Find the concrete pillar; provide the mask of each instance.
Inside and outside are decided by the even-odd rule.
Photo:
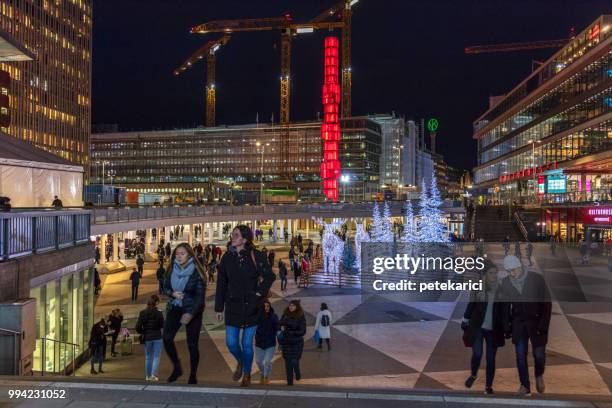
[[[102,234],[100,238],[100,263],[103,264],[107,262],[106,255],[107,236],[106,234]]]
[[[117,233],[113,233],[112,235],[113,239],[112,248],[112,261],[118,261],[118,238],[119,238]]]
[[[164,229],[164,239],[165,243],[171,242],[170,241],[170,228],[169,226],[165,226]]]
[[[209,243],[212,243],[213,238],[213,228],[212,223],[208,223],[206,224],[207,230],[207,238]]]
[[[190,224],[188,225],[187,226],[187,241],[189,245],[193,247],[193,235],[194,224]]]
[[[292,230],[293,224],[292,226],[293,222],[292,218],[287,220],[288,226],[288,228],[287,228],[290,238],[292,238],[293,232],[293,228]]]
[[[277,223],[278,223],[276,219],[274,220],[273,221],[272,227],[273,231],[273,241],[276,242],[278,238],[278,234],[277,227],[278,229]]]
[[[310,219],[306,220],[306,238],[309,238],[310,228],[310,220],[308,220]]]
[[[148,228],[147,230],[146,228],[145,239],[145,253],[151,253],[152,233],[152,229]]]

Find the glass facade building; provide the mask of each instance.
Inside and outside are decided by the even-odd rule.
[[[474,136],[478,141],[478,165],[474,170],[474,183],[481,188],[488,188],[492,196],[497,194],[500,200],[540,201],[553,199],[562,192],[538,188],[538,184],[545,184],[549,175],[564,173],[569,179],[576,178],[581,179],[581,183],[571,184],[576,188],[575,193],[585,193],[585,179],[597,176],[604,180],[610,170],[607,157],[610,151],[612,135],[612,17],[603,15],[573,39],[509,93],[503,97],[474,123]],[[567,189],[563,194],[573,192]]]
[[[15,62],[0,62],[0,71],[8,72],[10,77],[9,96],[10,125],[0,130],[77,164],[87,165],[89,156],[90,116],[92,0],[0,0],[0,29],[9,33],[21,44],[36,57],[33,61]]]
[[[43,371],[47,373],[59,373],[67,369],[72,362],[88,350],[88,342],[93,322],[94,298],[94,281],[93,267],[64,275],[60,278],[51,280],[30,289],[30,297],[35,298],[37,302],[36,323],[37,338],[33,364],[33,370],[38,372]]]

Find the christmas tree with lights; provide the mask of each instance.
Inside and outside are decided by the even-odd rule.
[[[424,178],[423,180],[420,201],[420,241],[430,243],[449,242],[446,226],[444,222],[443,213],[440,209],[442,202],[435,177],[436,176],[432,175],[429,194],[428,194]]]
[[[401,238],[402,242],[410,244],[418,242],[419,238],[416,224],[413,206],[410,200],[406,200],[404,207],[405,211],[405,220],[404,227]]]
[[[385,201],[383,209],[382,225],[381,234],[381,242],[394,242],[394,237],[393,228],[390,209],[388,202]]]

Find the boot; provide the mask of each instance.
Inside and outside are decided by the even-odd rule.
[[[188,384],[197,384],[197,375],[195,373],[191,373],[189,377]]]
[[[98,372],[92,367],[90,371],[90,374],[98,374]]]
[[[251,383],[251,375],[246,373],[244,373],[242,377],[242,380],[240,386],[243,387],[249,387]]]
[[[180,365],[176,365],[174,369],[170,376],[169,376],[167,381],[170,383],[175,382],[182,374],[182,369]]]
[[[239,381],[242,376],[242,363],[239,363],[234,373],[233,374],[233,381]]]

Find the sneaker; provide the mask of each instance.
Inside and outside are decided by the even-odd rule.
[[[471,388],[478,377],[471,375],[465,382],[465,387],[467,388]]]
[[[521,396],[529,397],[531,396],[531,392],[529,388],[528,388],[523,385],[521,385],[518,390],[517,393],[518,394]]]
[[[545,391],[545,384],[543,378],[543,376],[540,376],[536,377],[536,388],[539,394],[540,393],[544,393]]]
[[[494,394],[494,392],[492,388],[493,387],[486,387],[484,393],[486,395],[490,395]]]
[[[145,381],[150,381],[150,376],[146,376],[145,379]]]
[[[150,381],[154,381],[155,382],[159,381],[159,378],[155,376],[150,376],[149,379]]]
[[[246,373],[243,374],[242,379],[240,385],[242,387],[249,387],[251,384],[251,375]]]

